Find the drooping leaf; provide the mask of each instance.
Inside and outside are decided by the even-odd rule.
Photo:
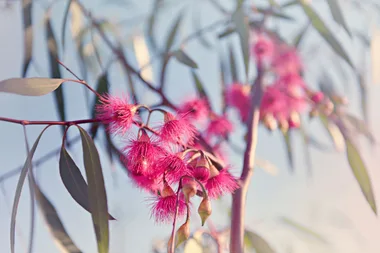
[[[40,96],[45,95],[55,90],[65,81],[64,79],[50,78],[12,78],[0,81],[0,92],[4,92],[16,94],[26,96]]]
[[[327,117],[324,115],[320,115],[320,119],[323,126],[325,127],[329,134],[334,144],[336,150],[339,151],[343,151],[344,147],[344,139],[343,135],[337,125],[329,121]]]
[[[51,23],[50,19],[50,15],[49,10],[45,18],[46,34],[48,50],[49,59],[50,67],[50,77],[55,78],[61,78],[60,66],[57,60],[59,59],[58,54],[58,50],[57,43]],[[58,111],[60,121],[66,121],[65,105],[63,89],[60,85],[54,92],[56,106]],[[61,127],[62,131],[64,132],[64,126]]]
[[[77,126],[80,132],[82,143],[83,153],[83,157],[86,174],[88,185],[89,201],[93,224],[97,240],[98,248],[98,253],[108,253],[109,247],[109,234],[108,211],[108,206],[103,174],[99,156],[97,149],[93,141],[86,131],[79,126]]]
[[[367,87],[365,77],[363,74],[358,74],[358,77],[360,96],[360,101],[361,109],[365,122],[369,123],[368,122],[368,100]]]
[[[198,66],[195,61],[191,59],[183,50],[180,49],[173,52],[173,54],[178,61],[192,68],[198,69]]]
[[[97,83],[96,90],[98,94],[103,94],[108,93],[109,89],[107,88],[109,87],[108,80],[108,73],[106,72],[100,76]],[[96,96],[93,104],[91,108],[92,108],[91,117],[94,118],[96,117],[96,106],[100,104],[99,98],[100,97]],[[91,128],[91,137],[94,139],[97,133],[99,128],[99,124],[93,124],[93,125]]]
[[[236,62],[234,54],[233,47],[231,44],[229,47],[229,56],[230,70],[230,74],[232,77],[232,82],[238,81],[238,77],[237,70]]]
[[[68,17],[70,11],[70,7],[73,1],[74,0],[69,0],[67,3],[64,13],[62,24],[61,36],[62,46],[63,51],[65,47],[65,42],[66,28]]]
[[[346,138],[346,149],[348,161],[356,179],[368,203],[375,214],[377,214],[377,208],[372,187],[370,178],[367,171],[366,167],[360,154],[358,150],[354,144],[350,139],[351,138]]]
[[[220,39],[228,36],[229,35],[230,35],[236,32],[236,31],[235,27],[228,27],[225,31],[219,34],[218,37]]]
[[[203,98],[207,98],[207,95],[203,84],[198,76],[195,71],[192,71],[192,75],[193,79],[194,82],[199,96]]]
[[[294,18],[278,11],[266,8],[255,7],[255,11],[256,11],[265,15],[271,16],[271,17],[289,21],[294,21]]]
[[[153,69],[151,65],[151,59],[148,46],[146,44],[144,36],[135,36],[133,39],[133,46],[135,54],[136,59],[140,70],[141,72],[141,76],[146,80],[150,82],[153,82],[154,78],[154,74]],[[129,69],[125,71],[130,71]]]
[[[151,14],[148,20],[148,24],[147,29],[148,39],[153,49],[156,49],[157,47],[154,37],[154,26],[156,23],[156,19],[158,12],[159,14],[160,6],[160,0],[155,0],[153,4],[153,8],[152,9]]]
[[[285,131],[287,132],[281,131],[283,135],[286,147],[288,162],[292,173],[293,171],[294,173],[294,164],[293,155],[293,151],[290,138],[290,131]]]
[[[310,144],[310,140],[308,134],[307,136],[306,128],[304,125],[304,123],[302,122],[299,129],[302,136],[304,146],[303,151],[305,154],[306,163],[308,171],[309,176],[313,175],[312,174],[312,166],[310,150],[309,146]]]
[[[165,52],[169,52],[174,42],[174,40],[176,36],[182,20],[183,16],[184,16],[183,13],[180,13],[180,14],[177,18],[173,23],[173,26],[172,26],[169,34],[166,41],[165,48]]]
[[[294,6],[298,4],[298,0],[291,0],[281,5],[280,8],[283,9]]]
[[[65,253],[82,253],[82,252],[73,241],[67,232],[54,206],[53,205],[41,190],[34,180],[32,175],[31,177],[32,179],[32,186],[34,190],[38,204],[43,215],[45,221],[50,232],[55,240],[54,240],[60,250],[64,250]]]
[[[37,138],[28,155],[21,172],[19,178],[16,188],[13,204],[11,217],[10,234],[10,239],[11,253],[15,253],[15,229],[17,212],[20,199],[23,186],[24,183],[27,175],[32,164],[32,160],[37,147],[42,136],[46,129],[50,127],[51,126],[46,126],[48,127],[45,127]]]
[[[60,175],[63,183],[70,194],[75,201],[87,211],[91,213],[91,211],[89,203],[88,186],[79,169],[67,151],[64,147],[62,147],[60,155],[59,165]],[[109,214],[109,220],[114,220],[114,218]]]
[[[309,21],[300,31],[294,39],[293,44],[298,50],[300,45],[300,44],[305,35],[307,30],[310,25]]]
[[[304,11],[309,18],[313,26],[318,32],[326,41],[338,55],[344,59],[352,68],[355,68],[347,53],[333,34],[321,19],[319,16],[311,6],[304,0],[297,0],[298,2],[302,7]]]
[[[255,232],[249,230],[245,230],[244,238],[245,244],[249,249],[254,249],[256,253],[275,253],[275,252],[268,242],[261,236]]]
[[[289,218],[285,217],[281,217],[280,220],[285,224],[289,226],[302,234],[314,239],[325,244],[329,243],[328,242],[323,236],[309,228]]]
[[[364,34],[360,31],[354,31],[353,34],[354,35],[359,38],[366,47],[370,47],[371,46],[371,42],[367,35]]]
[[[245,71],[246,77],[248,77],[249,63],[250,56],[249,49],[249,23],[248,18],[245,14],[243,10],[243,8],[238,8],[235,12],[232,17],[233,22],[235,25],[236,30],[239,36],[241,50],[244,61]]]
[[[328,4],[334,20],[343,27],[350,36],[351,36],[351,33],[346,22],[343,14],[341,9],[339,5],[339,1],[337,0],[327,0]]]
[[[23,14],[23,18],[24,40],[24,56],[23,65],[22,76],[25,77],[30,63],[32,59],[33,43],[33,34],[32,13],[33,8],[32,1],[32,0],[23,0],[22,2]]]
[[[196,31],[198,31],[202,29],[201,26],[201,10],[203,9],[199,9],[198,11],[193,13],[192,18],[193,16],[193,24],[195,28]],[[207,40],[204,36],[203,33],[199,33],[199,36],[197,37],[199,41],[204,47],[208,49],[211,48],[212,45]]]

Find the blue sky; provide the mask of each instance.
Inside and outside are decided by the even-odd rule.
[[[380,244],[376,235],[380,234],[380,223],[367,204],[353,176],[343,153],[320,151],[312,148],[313,178],[308,177],[303,147],[301,138],[294,138],[296,173],[289,173],[284,146],[279,132],[269,134],[265,129],[260,129],[259,135],[258,158],[270,160],[279,170],[278,175],[272,176],[259,168],[255,171],[248,195],[246,225],[262,235],[281,253],[291,248],[294,253],[344,252],[349,253],[366,252],[371,253],[380,252]],[[110,211],[118,220],[111,223],[111,253],[136,252],[149,252],[154,239],[166,239],[172,227],[154,224],[150,217],[149,207],[146,200],[147,196],[132,186],[129,179],[118,165],[114,172],[103,149],[98,144],[105,175]],[[89,214],[81,209],[69,196],[59,177],[57,156],[37,168],[37,177],[42,189],[54,204],[72,238],[83,252],[96,252],[96,245]],[[0,80],[20,76],[23,50],[21,15],[19,3],[15,3],[11,9],[0,9]],[[0,116],[33,120],[57,120],[53,96],[25,97],[0,93]],[[4,173],[23,164],[25,157],[25,151],[21,126],[0,122],[0,174]],[[217,52],[203,48],[197,43],[190,43],[186,49],[199,65],[199,72],[211,95],[217,97],[214,91],[219,82]],[[194,91],[188,68],[172,60],[169,66],[168,92],[175,102]],[[4,182],[1,186],[6,195],[0,195],[0,244],[5,252],[9,252],[9,229],[11,208],[17,176]],[[66,98],[68,119],[89,118],[83,88],[74,83],[68,83],[64,86]],[[112,4],[105,8],[104,1],[93,1],[90,5],[99,16],[113,15],[111,20],[118,20],[122,17],[135,17],[145,13],[150,1],[140,1],[132,7],[122,8]],[[20,202],[17,227],[16,252],[24,252],[28,242],[30,206],[28,190],[26,186]],[[48,71],[42,25],[42,7],[36,7],[35,22],[38,26],[34,47],[38,70],[30,69],[29,76],[48,76]],[[360,140],[360,146],[372,180],[377,202],[380,203],[380,172],[378,168],[380,151],[379,147],[369,148],[365,140]],[[59,252],[38,211],[34,252],[45,253]],[[325,245],[297,233],[278,222],[280,216],[289,217],[315,230],[327,238],[330,243]],[[380,87],[369,83],[369,104],[370,126],[378,140],[380,121],[376,109],[380,107]],[[61,133],[59,128],[51,128],[44,135],[36,153],[36,158],[59,146]],[[307,79],[313,86],[320,67],[317,63],[331,64],[329,51],[325,50],[307,63]],[[227,212],[222,207],[231,201],[227,196],[222,203],[214,203],[213,222],[220,227],[227,225]],[[168,22],[178,14],[175,7],[160,18],[156,33],[161,42],[165,39]],[[114,93],[125,90],[124,78],[116,66],[111,73]],[[202,23],[207,24],[221,17],[205,3],[202,9]],[[357,88],[349,75],[351,110],[358,113],[356,106],[358,102],[355,95]],[[53,12],[58,17],[52,22],[60,38],[60,20],[63,3],[58,3]],[[315,121],[309,129],[324,142],[328,144],[328,138]],[[70,153],[78,165],[82,165],[80,145],[73,145]],[[32,143],[43,128],[31,125],[28,129],[29,138]],[[298,30],[288,24],[280,23],[284,35],[293,36]],[[340,28],[334,31],[349,49],[359,43],[350,44]],[[69,53],[62,58],[67,65],[77,68],[76,59]],[[236,172],[240,169],[241,158],[232,153],[230,157]],[[200,1],[186,1],[180,6],[188,6],[197,12]],[[331,20],[325,5],[316,3],[324,18]],[[363,20],[359,18],[354,22],[348,22],[357,29],[365,29]],[[358,62],[364,51],[350,50],[352,57]],[[345,91],[344,80],[334,75],[339,90]],[[307,45],[320,40],[314,33],[310,33]],[[192,31],[188,21],[181,32],[186,34]],[[194,216],[192,228],[200,227],[200,220]],[[148,103],[152,98],[145,92],[141,99]],[[354,16],[354,8],[348,8],[348,17]],[[237,133],[237,142],[241,144],[242,133]],[[73,46],[71,42],[66,44],[68,53]],[[69,135],[75,136],[77,130],[71,129]],[[305,46],[303,52],[308,52],[309,47]],[[304,20],[298,12],[297,19]],[[94,86],[94,79],[87,82]],[[66,78],[70,75],[62,70]],[[140,92],[146,91],[139,87]]]

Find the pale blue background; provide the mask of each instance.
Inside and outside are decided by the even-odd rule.
[[[380,252],[378,237],[380,233],[380,223],[367,204],[350,170],[344,154],[335,152],[322,152],[312,148],[313,178],[308,178],[305,157],[301,138],[294,138],[296,172],[293,176],[289,173],[284,146],[279,132],[270,134],[264,129],[260,129],[258,157],[269,160],[279,168],[279,174],[273,177],[259,168],[255,171],[248,196],[246,225],[265,237],[278,252],[290,252],[299,253],[314,252],[355,253],[362,252],[375,253]],[[118,220],[111,222],[111,253],[136,252],[150,252],[154,239],[165,239],[171,231],[171,226],[156,225],[150,218],[149,208],[146,201],[147,196],[133,187],[126,175],[118,165],[113,170],[107,158],[99,147],[105,175],[110,211]],[[55,205],[69,233],[80,248],[87,253],[96,252],[96,245],[89,214],[81,209],[69,196],[60,180],[58,172],[58,156],[37,168],[38,179],[43,190]],[[10,9],[0,9],[0,80],[20,76],[23,51],[21,13],[20,2],[15,2]],[[32,120],[53,120],[57,118],[52,95],[31,98],[7,94],[0,94],[0,116]],[[21,126],[0,122],[0,148],[1,174],[21,165],[26,157]],[[307,80],[314,86],[322,64],[341,64],[315,32],[310,32],[302,51],[307,61]],[[217,52],[204,48],[196,42],[189,44],[186,50],[198,64],[202,80],[207,84],[208,92],[215,97],[219,95],[213,91],[219,82]],[[204,25],[221,18],[219,13],[204,1],[171,1],[173,7],[167,8],[160,17],[156,33],[161,43],[165,38],[168,23],[178,14],[179,7],[188,7],[188,15],[193,11],[201,11]],[[119,20],[124,18],[143,17],[149,13],[151,1],[141,0],[129,5],[105,4],[105,1],[84,1],[96,16],[112,16],[111,20]],[[0,195],[0,238],[1,252],[9,253],[9,229],[11,208],[17,177],[13,177],[1,185],[5,195]],[[47,76],[46,47],[42,27],[43,2],[38,1],[35,6],[34,22],[37,28],[34,44],[34,54],[38,67],[38,73],[32,65],[29,76]],[[169,65],[167,81],[170,85],[169,95],[181,98],[187,93],[194,92],[188,68],[173,61]],[[89,117],[82,86],[68,82],[65,87],[67,117],[72,120]],[[28,190],[26,186],[21,199],[18,216],[16,252],[25,252],[28,242],[30,206]],[[380,192],[379,147],[370,148],[363,139],[360,146],[371,177],[377,202],[380,203]],[[41,253],[59,253],[38,211],[34,252]],[[378,20],[379,11],[368,9],[366,17],[360,17],[360,13],[346,1],[342,1],[351,27],[367,32],[369,28],[366,19]],[[327,238],[330,243],[325,245],[296,232],[278,222],[280,216],[289,217],[313,229]],[[378,116],[380,89],[369,82],[369,112],[371,127],[378,140],[380,123]],[[365,53],[357,39],[351,43],[348,37],[341,28],[335,25],[333,29],[347,48],[356,65],[362,67],[362,57]],[[57,126],[48,130],[42,139],[36,153],[36,159],[60,144],[61,132]],[[353,112],[360,113],[357,109],[358,102],[355,95],[358,91],[353,77],[346,73],[346,80],[334,75],[337,89],[348,92]],[[283,22],[278,26],[286,37],[293,38],[305,20],[299,9],[289,12],[299,20],[298,25]],[[215,203],[212,221],[221,228],[228,225],[227,214],[223,207],[228,205],[230,198],[226,197],[223,204]],[[114,92],[125,90],[125,80],[121,70],[114,66],[111,76]],[[64,0],[56,4],[53,11],[55,18],[53,24],[59,41]],[[314,122],[309,129],[324,142],[328,143],[328,137],[320,129],[319,122]],[[331,15],[322,0],[318,0],[315,5],[325,19],[332,23]],[[81,165],[81,147],[75,144],[70,150],[74,159]],[[30,142],[34,140],[42,128],[38,126],[29,126],[28,130]],[[62,58],[66,64],[77,70],[76,59],[69,53]],[[235,172],[239,171],[241,161],[231,153]],[[186,35],[192,31],[190,18],[181,32]],[[307,59],[308,53],[315,50],[315,45],[321,45],[318,52]],[[199,218],[194,217],[192,228],[200,226]],[[68,38],[66,53],[74,46]],[[242,132],[235,141],[241,144]],[[143,102],[149,102],[151,97],[146,95]],[[232,1],[220,1],[226,4],[232,6]],[[70,130],[70,136],[76,135],[75,130]],[[94,78],[87,82],[94,86]],[[348,83],[351,88],[347,90],[344,82]],[[71,76],[62,70],[64,77]],[[210,41],[215,42],[210,36]]]

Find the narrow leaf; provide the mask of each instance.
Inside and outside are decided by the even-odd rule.
[[[234,14],[233,13],[232,19],[235,25],[237,33],[238,33],[240,41],[240,45],[242,52],[242,57],[243,55],[245,69],[246,77],[248,77],[249,63],[250,56],[249,49],[249,25],[248,18],[245,14],[243,10],[243,8],[238,8]]]
[[[290,133],[289,131],[283,132],[285,131],[281,131],[283,135],[286,147],[288,162],[292,173],[293,171],[294,173],[294,167],[293,154],[291,142],[290,137]]]
[[[351,36],[351,33],[346,22],[341,9],[339,5],[339,0],[327,0],[328,4],[334,20],[343,27],[350,36]]]
[[[266,8],[263,8],[255,7],[255,11],[256,11],[265,15],[271,16],[272,17],[281,19],[289,21],[294,21],[294,18],[278,11]]]
[[[203,98],[205,97],[206,98],[208,97],[205,91],[204,86],[197,74],[193,71],[192,70],[192,74],[194,82],[196,86],[197,91],[199,96]]]
[[[230,73],[232,77],[232,82],[236,82],[238,79],[237,73],[237,69],[236,62],[234,54],[233,47],[231,44],[229,47],[229,57],[230,69]]]
[[[24,58],[23,65],[22,76],[25,77],[30,63],[32,59],[33,43],[33,34],[32,13],[32,0],[23,0],[22,2],[23,14],[23,18],[24,40]]]
[[[323,236],[309,228],[306,227],[302,225],[297,222],[286,217],[281,217],[281,219],[280,220],[287,225],[291,227],[297,231],[307,236],[315,239],[320,242],[324,243],[328,243],[326,239]]]
[[[346,137],[346,149],[348,161],[356,179],[366,199],[374,213],[377,214],[377,208],[372,187],[370,178],[365,165],[358,150],[350,139]]]
[[[95,145],[93,141],[86,131],[79,126],[77,126],[80,132],[82,142],[84,166],[85,166],[86,174],[88,185],[89,201],[92,218],[98,246],[98,253],[108,253],[109,247],[109,234],[108,211],[107,197],[105,187],[102,169],[98,152]]]
[[[50,19],[49,10],[46,15],[45,18],[46,33],[50,67],[50,77],[55,78],[61,78],[60,67],[58,62],[57,61],[59,57],[58,56],[58,49],[57,44],[51,23]],[[54,92],[55,100],[59,116],[60,121],[66,121],[66,118],[63,89],[60,85]],[[61,127],[62,131],[64,131],[64,127]]]
[[[68,17],[68,15],[70,11],[70,7],[73,1],[74,0],[69,0],[67,3],[64,13],[62,24],[61,36],[62,46],[63,51],[65,47],[65,42],[66,28]]]
[[[179,27],[183,17],[183,15],[181,12],[180,14],[177,18],[175,22],[174,22],[169,34],[167,38],[165,48],[165,52],[169,52],[174,42],[174,40],[177,34],[178,30]]]
[[[307,30],[310,25],[310,23],[307,23],[300,31],[294,39],[293,44],[298,50],[300,45],[300,44],[305,35]]]
[[[273,253],[275,252],[268,242],[261,236],[253,231],[245,230],[245,240],[249,249],[254,249],[256,253]]]
[[[75,201],[87,211],[91,213],[89,201],[88,186],[79,169],[67,151],[64,147],[62,147],[60,155],[59,165],[60,175],[63,183],[70,194]],[[110,221],[115,219],[109,214]]]
[[[330,122],[326,116],[324,115],[320,115],[320,119],[324,127],[325,127],[329,134],[334,144],[336,150],[339,151],[343,151],[344,149],[344,138],[339,128],[334,123]]]
[[[283,9],[294,6],[298,4],[298,0],[290,0],[290,1],[285,3],[280,6],[281,9]]]
[[[37,184],[34,184],[34,187],[37,200],[45,221],[50,232],[54,238],[57,245],[59,249],[64,249],[66,253],[80,253],[82,252],[77,246],[67,232],[54,206],[44,194],[38,186]]]
[[[65,81],[64,79],[50,78],[13,78],[0,81],[0,92],[4,92],[16,94],[26,96],[40,96],[45,95],[55,90]]]
[[[361,109],[365,122],[368,122],[368,95],[366,82],[365,77],[363,74],[358,74],[358,77],[360,96],[360,101]]]
[[[157,47],[154,37],[154,26],[156,23],[156,19],[158,12],[159,14],[160,6],[160,0],[155,0],[153,6],[151,13],[151,14],[148,20],[148,24],[147,29],[148,39],[153,49],[156,49]]]
[[[230,27],[228,28],[223,32],[218,35],[219,40],[220,39],[228,36],[229,35],[230,35],[236,32],[236,29],[234,27]]]
[[[193,13],[193,24],[195,28],[196,31],[198,31],[202,29],[201,24],[201,9],[197,10],[199,11]],[[198,39],[199,41],[205,48],[210,49],[212,45],[208,42],[203,33],[199,33]]]
[[[178,61],[192,68],[198,68],[198,65],[182,50],[180,49],[176,51],[173,54]]]
[[[23,186],[24,183],[27,175],[32,164],[32,160],[37,147],[41,138],[43,134],[49,126],[48,126],[46,127],[45,127],[36,140],[28,155],[20,174],[20,175],[16,188],[13,205],[12,210],[11,218],[10,231],[10,239],[11,253],[15,253],[15,229],[17,212]]]
[[[105,73],[98,78],[97,87],[96,85],[96,90],[98,94],[104,94],[108,93],[109,89],[108,90],[109,85],[108,80],[108,75],[106,71]],[[91,108],[92,108],[91,117],[94,118],[96,117],[96,106],[100,104],[99,98],[100,97],[96,96],[93,104]],[[98,131],[100,125],[95,123],[91,128],[91,137],[94,139]]]
[[[335,38],[333,34],[329,29],[324,23],[319,16],[311,6],[304,0],[297,0],[298,2],[302,7],[304,11],[309,18],[311,22],[314,27],[326,41],[334,50],[337,54],[341,57],[353,68],[355,68],[347,53],[336,38]]]

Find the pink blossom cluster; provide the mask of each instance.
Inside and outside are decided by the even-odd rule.
[[[309,89],[301,75],[303,69],[302,62],[295,48],[277,40],[265,34],[261,33],[256,35],[256,39],[252,44],[251,52],[257,64],[263,67],[266,76],[270,76],[273,81],[264,88],[264,92],[260,108],[261,119],[265,126],[272,130],[280,125],[281,129],[286,130],[289,128],[298,128],[300,125],[300,113],[304,112],[307,108],[314,108],[319,106],[326,101],[322,92],[314,92]],[[228,87],[225,94],[227,104],[238,111],[241,119],[244,123],[247,120],[251,102],[251,85],[243,85],[237,81]]]
[[[238,188],[237,180],[228,172],[228,167],[222,166],[220,161],[212,154],[204,151],[197,138],[200,133],[192,123],[196,120],[208,117],[210,112],[207,103],[199,98],[184,103],[173,113],[161,109],[157,110],[152,110],[146,107],[129,103],[127,99],[106,95],[100,99],[101,103],[97,107],[97,117],[103,122],[109,125],[108,129],[111,133],[124,134],[128,131],[132,134],[131,128],[137,125],[137,134],[127,140],[123,153],[122,160],[132,181],[136,186],[153,194],[152,209],[152,215],[157,222],[166,222],[173,221],[178,202],[178,215],[182,216],[189,212],[188,208],[193,196],[198,195],[204,198],[215,199]],[[214,115],[206,128],[205,136],[225,136],[231,129],[231,125],[225,117]],[[157,127],[152,127],[141,122],[139,115],[139,110],[147,110],[149,114],[156,112],[163,113],[163,122]]]

